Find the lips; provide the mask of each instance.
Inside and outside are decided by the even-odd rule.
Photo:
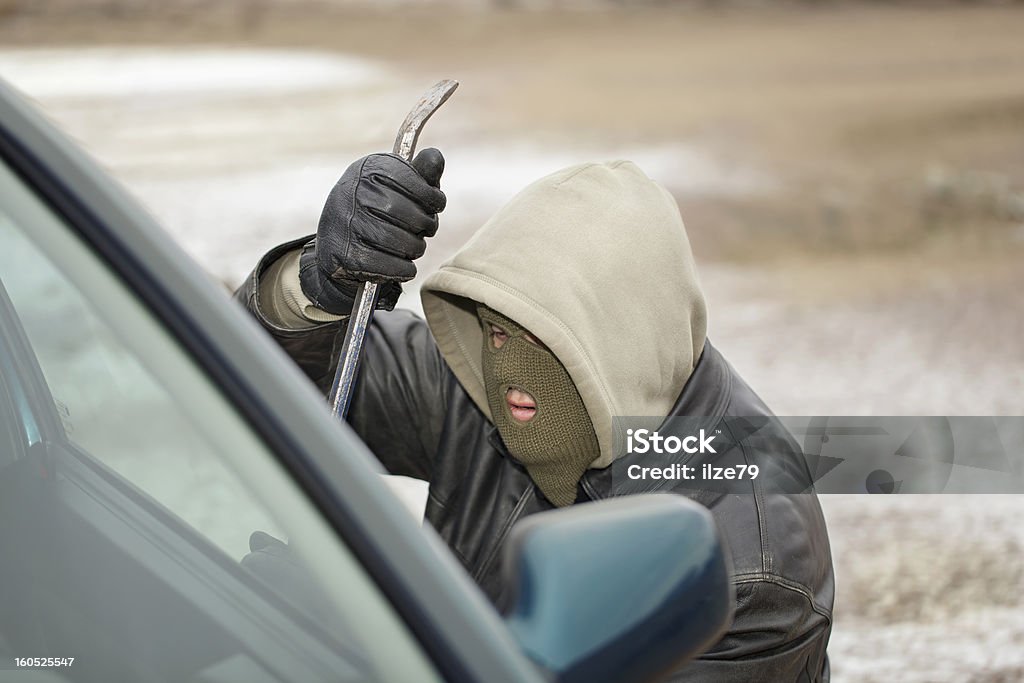
[[[532,396],[528,393],[516,388],[508,388],[505,399],[510,413],[515,420],[522,422],[528,421],[534,417],[536,413],[536,404]]]

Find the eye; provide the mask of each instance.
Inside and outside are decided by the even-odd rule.
[[[508,339],[509,336],[506,330],[494,324],[489,324],[489,338],[490,336],[492,346],[496,349],[501,348]]]

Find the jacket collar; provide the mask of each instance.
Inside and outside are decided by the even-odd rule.
[[[732,394],[732,369],[722,355],[709,341],[705,341],[703,350],[694,369],[671,410],[668,416],[697,416],[718,418],[724,416]]]
[[[688,416],[708,418],[709,422],[716,423],[724,416],[732,396],[732,369],[720,352],[710,342],[706,340],[701,354],[691,374],[667,417]],[[594,500],[608,497],[612,494],[611,479],[613,466],[600,469],[592,469],[587,471],[581,481],[581,485],[587,496]]]

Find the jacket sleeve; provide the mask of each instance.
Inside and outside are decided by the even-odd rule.
[[[728,682],[771,681],[775,683],[829,681],[829,670],[826,649],[831,628],[831,618],[817,608],[806,591],[778,577],[767,576],[736,582],[736,610],[733,623],[721,640],[702,656],[688,663],[667,679],[673,683],[705,681]]]
[[[363,356],[348,418],[350,425],[375,454],[390,473],[430,480],[448,398],[451,375],[424,321],[409,311],[376,311],[364,343]],[[306,237],[276,247],[265,255],[235,294],[236,298],[274,339],[326,397],[332,384],[344,335],[344,322],[313,323],[301,328],[286,327],[270,318],[261,302],[260,290],[261,276],[271,264],[289,252],[302,247],[310,238]]]

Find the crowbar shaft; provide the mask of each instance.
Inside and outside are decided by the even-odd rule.
[[[346,329],[339,361],[329,397],[329,403],[333,414],[342,419],[346,417],[350,405],[365,339],[378,300],[379,283],[362,282],[357,290],[352,312],[348,319],[340,322]],[[458,82],[454,80],[442,80],[427,91],[412,109],[399,129],[392,152],[408,161],[412,159],[421,130],[433,113],[448,99],[458,86]]]

